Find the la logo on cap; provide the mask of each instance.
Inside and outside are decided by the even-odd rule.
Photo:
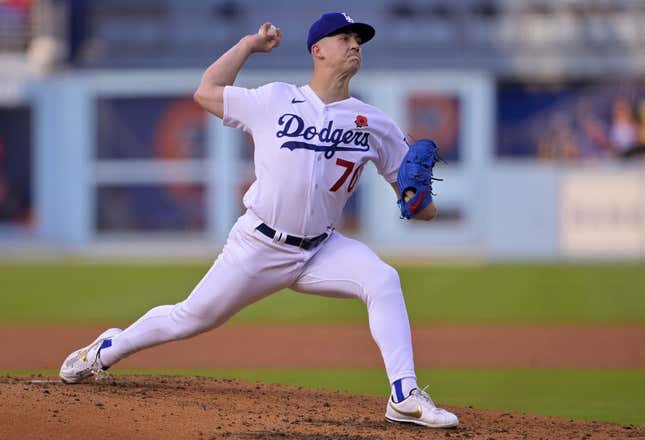
[[[348,23],[354,23],[354,20],[344,12],[342,12],[342,14],[345,18]]]

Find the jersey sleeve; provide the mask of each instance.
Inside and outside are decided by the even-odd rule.
[[[223,121],[224,125],[235,128],[239,128],[251,134],[259,122],[261,122],[264,116],[265,110],[270,99],[272,84],[268,84],[258,88],[250,89],[234,86],[226,86],[224,90],[224,108]]]
[[[393,121],[390,129],[383,138],[380,147],[378,157],[375,163],[378,173],[389,183],[394,183],[397,179],[397,173],[405,155],[409,149],[404,135],[397,125]]]

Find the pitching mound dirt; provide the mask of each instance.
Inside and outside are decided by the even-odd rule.
[[[385,400],[381,398],[282,386],[217,379],[185,377],[120,376],[102,381],[76,385],[64,385],[53,378],[35,377],[0,377],[0,439],[82,439],[184,439],[277,439],[330,440],[448,438],[504,439],[645,438],[645,428],[604,423],[576,421],[488,410],[446,407],[459,415],[461,424],[457,429],[435,430],[409,425],[389,424],[383,418]]]

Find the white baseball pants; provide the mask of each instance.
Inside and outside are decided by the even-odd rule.
[[[101,359],[104,365],[111,365],[137,351],[163,343],[193,336],[219,326],[244,307],[283,288],[290,288],[298,292],[328,296],[361,299],[367,306],[371,333],[381,352],[390,383],[402,378],[415,377],[409,321],[397,271],[382,261],[364,244],[335,232],[320,245],[309,251],[291,245],[278,243],[255,229],[262,221],[249,210],[233,226],[223,250],[207,273],[185,300],[175,305],[166,305],[153,308],[112,340],[112,347],[101,350]]]

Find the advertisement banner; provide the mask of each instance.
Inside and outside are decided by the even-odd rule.
[[[636,172],[591,170],[587,172],[577,172],[568,174],[563,177],[561,204],[561,236],[564,256],[601,258],[618,257],[645,257],[645,175]]]

